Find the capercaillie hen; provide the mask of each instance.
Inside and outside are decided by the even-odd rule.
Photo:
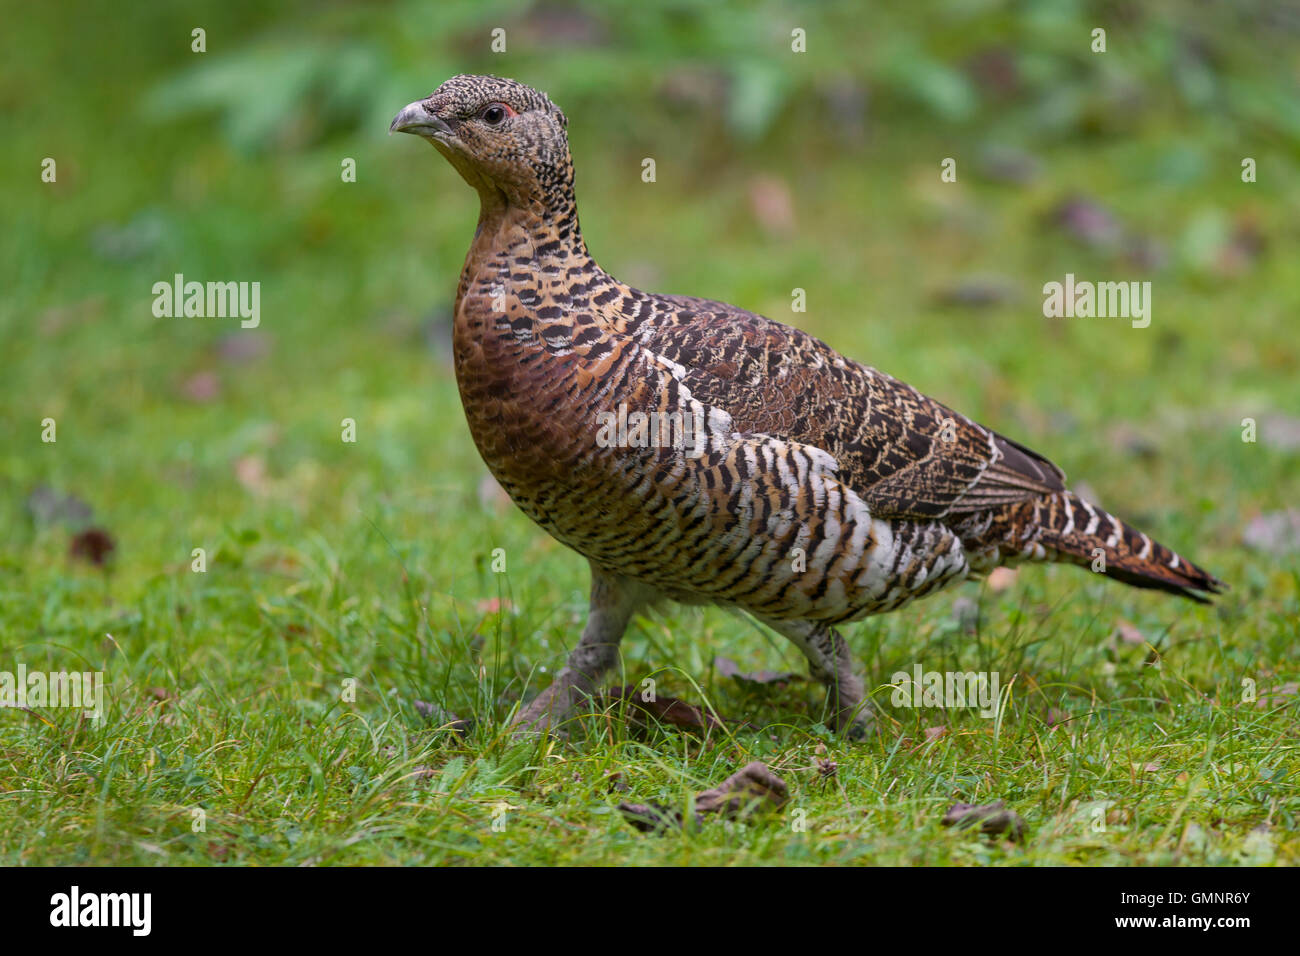
[[[1019,561],[1061,561],[1099,568],[1110,578],[1199,600],[1223,587],[1215,577],[1066,489],[1063,471],[1039,454],[964,417],[894,378],[842,355],[806,333],[725,303],[638,291],[604,272],[591,258],[579,229],[566,117],[546,95],[511,79],[461,74],[400,111],[389,128],[426,138],[480,195],[481,213],[459,282],[454,315],[454,366],[470,431],[487,466],[517,505],[546,531],[588,559],[592,576],[589,618],[577,646],[551,684],[515,718],[525,728],[542,728],[562,720],[616,662],[618,645],[634,612],[660,599],[742,608],[798,645],[829,692],[832,719],[839,728],[861,729],[871,712],[838,625],[894,609],[966,577]]]

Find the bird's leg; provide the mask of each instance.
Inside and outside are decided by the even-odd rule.
[[[833,727],[858,740],[873,726],[875,718],[870,705],[865,699],[864,682],[854,671],[851,654],[846,640],[837,630],[826,625],[804,621],[766,620],[768,624],[799,647],[808,659],[812,676],[826,686]]]
[[[551,684],[516,716],[513,727],[518,731],[547,731],[563,722],[583,698],[594,694],[599,678],[618,662],[618,648],[631,617],[647,601],[644,590],[628,579],[607,573],[592,565],[592,580],[588,618],[580,640]]]

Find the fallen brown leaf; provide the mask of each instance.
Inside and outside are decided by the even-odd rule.
[[[464,737],[474,726],[474,720],[460,718],[455,714],[436,705],[422,700],[413,700],[413,706],[418,713],[431,723],[450,730],[458,736]]]
[[[1012,841],[1022,840],[1026,829],[1023,819],[1005,807],[1004,801],[1000,800],[986,805],[974,805],[959,803],[950,808],[941,821],[942,825],[964,829],[977,825],[982,833],[989,835],[1004,835]]]
[[[729,658],[718,656],[714,658],[714,666],[718,673],[726,677],[732,678],[744,683],[765,684],[783,684],[803,680],[803,675],[792,672],[759,671],[753,672],[742,672],[737,664]]]
[[[93,527],[80,532],[72,537],[69,550],[70,557],[76,560],[82,560],[100,567],[104,566],[116,547],[115,541],[107,531],[101,528]]]
[[[785,805],[789,798],[786,783],[763,762],[753,761],[732,774],[718,786],[698,794],[693,799],[692,818],[698,825],[706,814],[719,814],[728,819],[742,819],[756,812],[777,811]],[[617,807],[630,825],[643,832],[651,832],[682,827],[684,821],[681,811],[662,804],[635,804],[624,802]]]
[[[788,791],[785,782],[762,761],[752,761],[730,776],[717,787],[699,794],[695,799],[695,808],[698,813],[722,812],[729,816],[737,816],[754,808],[778,810],[788,801]]]
[[[638,717],[647,717],[652,721],[686,730],[699,731],[724,728],[723,723],[713,715],[678,698],[659,695],[650,700],[644,700],[639,688],[632,684],[616,688],[611,688],[605,695],[606,702],[612,704],[624,702],[628,705],[628,716],[637,724],[648,726],[650,721],[638,720]]]

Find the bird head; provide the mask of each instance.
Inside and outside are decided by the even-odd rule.
[[[545,94],[511,79],[477,75],[460,75],[450,78],[428,97],[405,106],[392,121],[389,131],[416,134],[429,141],[483,197],[485,203],[501,200],[510,205],[550,207],[571,201],[572,167],[566,134],[567,119]]]

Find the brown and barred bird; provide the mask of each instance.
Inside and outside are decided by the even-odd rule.
[[[481,213],[459,282],[454,318],[455,368],[468,425],[485,463],[517,505],[546,531],[590,560],[592,578],[589,618],[578,645],[550,686],[521,711],[516,722],[527,728],[557,724],[617,661],[619,641],[636,611],[661,599],[742,609],[797,644],[829,691],[832,720],[841,729],[859,730],[871,719],[864,688],[836,626],[906,604],[963,578],[1022,561],[1061,561],[1087,566],[1127,584],[1203,600],[1223,586],[1215,577],[1066,489],[1063,472],[1048,460],[801,331],[722,302],[637,291],[604,272],[590,256],[579,229],[566,116],[542,93],[509,79],[461,74],[400,111],[389,128],[426,138],[480,195]]]

